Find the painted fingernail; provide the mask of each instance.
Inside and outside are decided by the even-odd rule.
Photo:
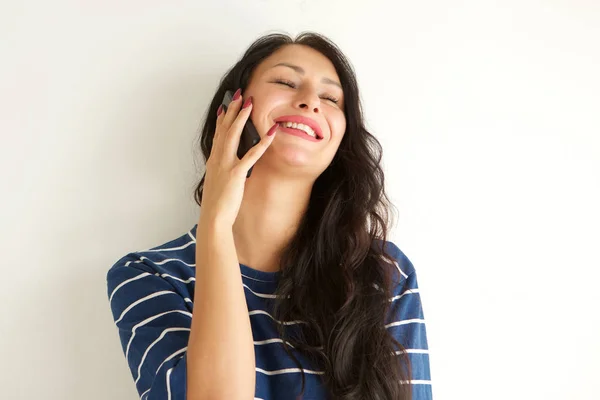
[[[232,100],[233,101],[237,100],[241,95],[241,88],[238,88],[233,97]]]
[[[221,112],[222,114],[223,109],[223,105],[221,104],[218,109],[217,112],[217,116],[220,116]]]
[[[278,126],[278,123],[275,124],[271,127],[267,133],[267,136],[272,136],[275,132]]]
[[[251,96],[244,102],[246,103],[244,103],[242,108],[244,109],[251,105],[252,103],[252,96]]]

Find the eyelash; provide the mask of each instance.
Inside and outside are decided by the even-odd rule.
[[[283,84],[290,87],[295,88],[295,84],[293,82],[282,79],[276,79],[275,82],[278,83]],[[325,98],[337,104],[339,101],[338,99],[332,96],[325,97]]]

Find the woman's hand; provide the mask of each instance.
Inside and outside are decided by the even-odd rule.
[[[262,135],[260,142],[248,151],[241,160],[236,156],[242,130],[251,113],[252,107],[252,97],[248,98],[242,107],[241,89],[238,89],[239,97],[228,105],[226,113],[219,108],[212,148],[206,164],[206,171],[201,206],[200,220],[210,224],[218,224],[219,228],[232,227],[239,211],[243,196],[247,172],[263,154],[272,142],[277,125],[273,125],[267,134]]]

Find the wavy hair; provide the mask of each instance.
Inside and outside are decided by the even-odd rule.
[[[290,350],[286,341],[324,372],[320,377],[331,399],[364,400],[411,399],[410,379],[411,373],[410,361],[403,346],[385,329],[385,319],[390,310],[393,285],[394,258],[384,249],[392,206],[384,190],[384,173],[381,166],[382,148],[379,142],[365,127],[355,73],[349,61],[332,41],[317,32],[303,32],[294,39],[285,34],[273,33],[260,37],[249,47],[241,58],[223,77],[207,111],[199,140],[205,161],[209,158],[216,125],[216,112],[226,90],[245,89],[253,71],[260,62],[284,45],[297,44],[308,46],[320,52],[332,62],[341,81],[345,100],[346,131],[331,165],[315,180],[308,207],[293,238],[283,252],[280,265],[281,274],[272,305],[273,318],[280,321],[304,321],[288,331],[283,324],[276,324],[284,349],[302,372],[302,390],[297,398],[301,398],[305,389],[305,375],[300,363]],[[195,188],[196,204],[201,205],[205,174]]]

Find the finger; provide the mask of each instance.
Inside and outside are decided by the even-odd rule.
[[[240,161],[240,168],[247,172],[260,158],[268,148],[270,146],[276,135],[276,132],[279,125],[277,122],[269,130],[261,139],[259,143],[251,148]],[[270,137],[268,133],[272,133]]]
[[[216,126],[212,141],[211,153],[217,153],[221,147],[223,133],[224,129],[222,125],[223,121],[225,117],[225,111],[224,107],[220,106],[217,110],[217,117],[215,126]],[[221,111],[219,114],[219,109]]]
[[[241,134],[246,123],[251,114],[252,108],[252,97],[249,97],[243,107],[240,111],[236,117],[227,133],[227,137],[225,140],[228,152],[233,152],[231,151],[236,150],[239,145]]]
[[[227,107],[225,114],[225,117],[223,121],[223,125],[227,131],[237,116],[241,108],[242,104],[241,88],[236,91],[233,97],[237,95],[239,96],[236,100],[232,100]]]

